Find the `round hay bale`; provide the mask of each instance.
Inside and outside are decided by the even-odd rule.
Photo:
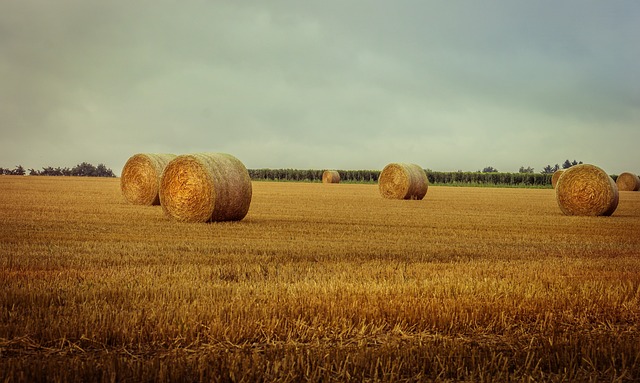
[[[421,200],[426,195],[428,188],[428,179],[424,170],[419,166],[415,164],[399,163],[392,163],[385,166],[380,175],[378,181],[380,194],[385,198],[390,199],[414,199]]]
[[[636,191],[640,190],[640,177],[635,174],[627,172],[622,172],[618,177],[616,181],[617,186],[620,191]]]
[[[323,173],[322,178],[322,182],[325,183],[339,183],[341,179],[340,176],[339,172],[334,170],[325,170]]]
[[[191,222],[234,221],[243,219],[248,212],[252,196],[252,186],[249,174],[243,163],[233,156],[225,153],[197,153],[178,156],[167,165],[161,179],[160,192],[160,201],[165,213],[178,221]]]
[[[566,215],[597,216],[609,216],[616,210],[619,199],[618,187],[611,177],[599,167],[587,164],[579,164],[571,167],[565,170],[558,180],[556,187],[556,200],[562,212]]]
[[[134,155],[128,159],[124,166],[121,174],[120,185],[122,193],[127,201],[134,204],[145,205],[156,205],[160,204],[159,194],[160,180],[164,169],[169,162],[177,156],[173,154],[162,154],[140,153]]]
[[[565,171],[563,170],[558,170],[553,173],[551,181],[552,183],[552,188],[556,189],[557,182],[559,178],[562,174]]]

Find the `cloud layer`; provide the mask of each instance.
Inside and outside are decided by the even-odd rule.
[[[79,162],[103,163],[118,173],[130,155],[140,152],[172,152],[220,151],[232,153],[250,167],[377,169],[392,161],[414,162],[435,170],[476,170],[490,165],[502,171],[516,171],[521,165],[537,168],[571,159],[597,164],[609,172],[640,171],[640,156],[636,150],[640,136],[640,4],[620,1],[515,2],[357,1],[342,2],[256,1],[228,3],[209,1],[91,1],[67,0],[55,1],[7,1],[0,16],[0,79],[0,167],[73,166]]]

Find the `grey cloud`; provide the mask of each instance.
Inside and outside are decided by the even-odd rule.
[[[505,1],[443,3],[418,1],[297,2],[289,1],[226,3],[207,1],[66,1],[55,2],[33,1],[7,2],[0,17],[0,78],[0,123],[13,148],[0,146],[0,166],[11,166],[5,162],[23,162],[26,166],[71,165],[95,155],[118,171],[129,154],[139,151],[164,151],[229,150],[255,167],[379,167],[396,156],[431,168],[475,170],[489,164],[504,170],[516,170],[521,165],[541,166],[569,157],[603,163],[619,172],[639,159],[616,160],[617,148],[606,148],[594,155],[589,135],[601,140],[600,130],[608,129],[633,142],[640,138],[635,128],[640,120],[637,68],[640,61],[640,9],[632,3],[583,1],[526,3]],[[556,143],[579,134],[580,138],[570,147]],[[29,153],[32,147],[42,148],[37,156]]]

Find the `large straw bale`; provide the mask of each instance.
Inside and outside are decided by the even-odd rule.
[[[341,179],[340,176],[339,172],[334,170],[325,170],[323,173],[322,178],[322,182],[325,183],[339,183]]]
[[[640,190],[640,180],[639,176],[633,173],[627,172],[622,172],[615,181],[620,191],[636,191]]]
[[[558,170],[553,173],[551,181],[552,181],[552,187],[555,189],[558,180],[564,171],[565,170]]]
[[[162,176],[160,190],[160,199],[163,209],[167,215],[179,221],[192,222],[235,221],[243,219],[248,212],[252,196],[252,186],[249,174],[243,163],[234,156],[224,153],[197,153],[175,157],[167,166]]]
[[[156,205],[160,204],[159,193],[160,180],[163,171],[166,165],[177,156],[173,154],[138,153],[128,159],[124,166],[121,174],[120,185],[122,193],[126,200],[133,204],[146,205]]]
[[[597,216],[607,216],[613,214],[617,207],[619,199],[618,187],[611,177],[603,170],[596,166],[588,164],[579,164],[571,167],[565,170],[558,180],[556,187],[556,200],[562,212],[566,215]]]
[[[424,170],[419,166],[415,164],[401,163],[389,163],[381,172],[378,180],[379,190],[382,196],[389,199],[414,199],[421,200],[426,195],[428,188],[428,179]]]

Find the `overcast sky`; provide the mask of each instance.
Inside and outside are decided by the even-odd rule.
[[[227,152],[237,157],[249,168],[380,169],[390,162],[412,162],[430,169],[444,171],[475,171],[491,165],[501,171],[517,171],[521,165],[541,169],[568,159],[598,165],[611,174],[640,170],[640,2],[587,0],[555,1],[426,1],[271,0],[267,1],[169,0],[5,0],[0,5],[0,167],[72,167],[82,162],[103,163],[119,175],[128,157],[137,153]]]

